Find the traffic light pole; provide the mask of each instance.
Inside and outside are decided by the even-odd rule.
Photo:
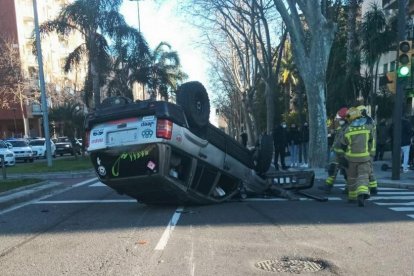
[[[393,130],[392,171],[392,180],[400,180],[401,153],[401,121],[403,105],[404,94],[404,90],[406,85],[407,79],[406,77],[398,77],[397,75],[396,94],[394,105],[393,120]],[[406,39],[406,12],[407,0],[398,0],[398,42],[402,41]],[[397,61],[398,63],[399,52],[398,48],[397,55]]]

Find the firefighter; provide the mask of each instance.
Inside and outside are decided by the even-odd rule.
[[[343,134],[347,126],[346,116],[348,109],[344,107],[339,109],[336,115],[335,119],[338,124],[337,129],[336,127],[334,139],[331,150],[334,154],[333,160],[329,163],[328,168],[328,177],[325,182],[325,185],[318,187],[319,189],[323,190],[328,193],[331,192],[339,170],[344,176],[346,181],[346,171],[344,165],[346,162],[344,155],[344,151],[340,142],[340,138]]]
[[[348,197],[348,202],[357,202],[360,207],[365,206],[365,200],[369,198],[370,194],[369,187],[369,176],[371,171],[371,167],[370,163],[374,137],[372,124],[367,124],[367,118],[362,116],[361,111],[354,106],[347,111],[347,117],[349,124],[344,133],[340,141],[345,151],[345,158],[347,161],[347,175]]]
[[[370,194],[373,195],[377,195],[378,192],[377,187],[377,182],[376,178],[374,174],[373,163],[373,158],[375,157],[376,151],[376,124],[374,120],[368,115],[366,107],[363,105],[361,105],[356,108],[361,112],[361,116],[366,118],[367,120],[367,124],[371,126],[373,130],[373,134],[372,145],[370,145],[370,150],[371,148],[370,155],[371,155],[370,164],[371,170],[369,176],[369,186]]]

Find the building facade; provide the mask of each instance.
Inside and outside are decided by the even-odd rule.
[[[18,49],[21,67],[25,82],[23,101],[12,103],[8,109],[0,109],[0,138],[32,136],[43,136],[42,115],[40,104],[40,94],[38,74],[38,64],[37,57],[33,54],[34,20],[33,0],[0,0],[0,36],[15,45]],[[83,82],[86,75],[86,65],[82,65],[69,73],[65,73],[62,68],[69,53],[82,43],[82,38],[80,34],[75,34],[68,37],[61,37],[53,33],[41,40],[43,62],[47,99],[49,108],[59,104],[65,101],[65,95],[71,95],[76,98],[83,88]],[[43,0],[37,2],[39,24],[57,17],[62,7],[71,1],[65,0]]]

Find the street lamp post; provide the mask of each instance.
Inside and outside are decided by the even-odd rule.
[[[138,22],[138,30],[140,33],[140,14],[139,1],[141,0],[129,0],[132,1],[136,1],[137,3],[137,15],[138,17],[137,16]]]
[[[140,25],[140,10],[139,1],[141,0],[128,0],[133,2],[136,1],[137,3],[137,15],[138,27],[138,31],[141,32]],[[142,100],[145,100],[145,88],[143,83],[142,86]]]
[[[36,40],[37,57],[38,61],[39,71],[39,78],[41,93],[41,104],[43,120],[44,131],[46,148],[46,154],[48,167],[52,166],[51,146],[50,139],[49,126],[48,113],[48,109],[46,96],[44,76],[43,67],[42,54],[40,37],[38,17],[37,8],[37,1],[33,0],[34,17],[34,21]]]

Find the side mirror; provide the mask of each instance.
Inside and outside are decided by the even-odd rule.
[[[14,147],[10,144],[7,145],[8,149],[12,149]]]

